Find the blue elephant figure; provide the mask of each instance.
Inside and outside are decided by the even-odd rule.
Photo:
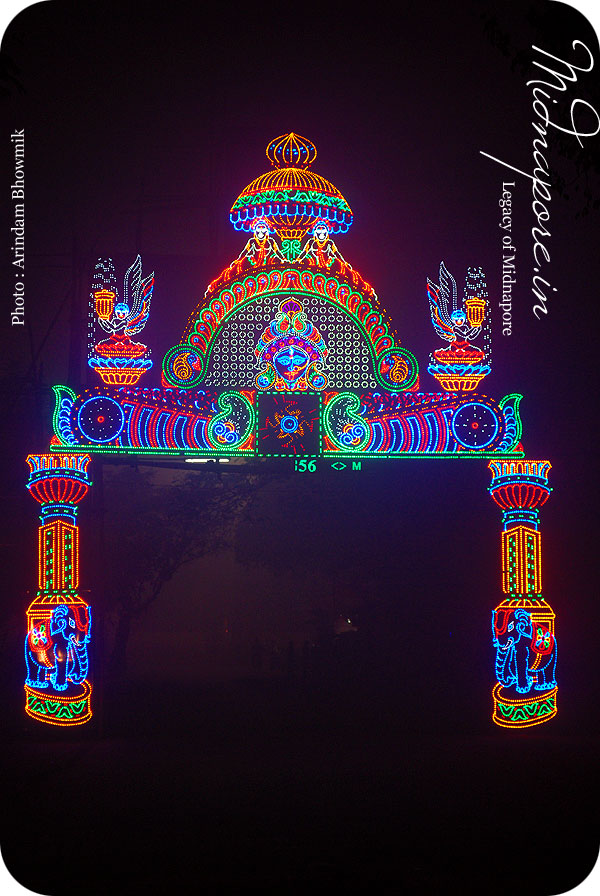
[[[512,609],[500,608],[494,611],[492,618],[493,642],[496,649],[496,674],[499,682],[503,685],[515,685],[518,692],[527,694],[533,686],[535,690],[544,691],[556,687],[555,673],[557,650],[555,636],[550,630],[538,622],[533,621],[529,612],[522,608]]]
[[[50,686],[57,691],[65,691],[70,683],[77,684],[85,679],[88,671],[88,645],[91,638],[91,608],[87,606],[76,606],[61,604],[52,611],[50,619],[39,624],[28,632],[25,642],[25,657],[27,669],[26,685],[44,689]]]

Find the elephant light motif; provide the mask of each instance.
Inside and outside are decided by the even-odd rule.
[[[25,639],[25,657],[27,669],[26,684],[36,689],[46,689],[51,688],[56,691],[66,691],[70,684],[79,685],[85,680],[88,670],[88,646],[91,636],[91,608],[87,606],[75,606],[60,604],[52,612],[49,618],[31,627]]]
[[[554,633],[540,623],[532,619],[531,613],[522,608],[513,609],[499,608],[492,613],[493,644],[496,649],[496,673],[499,684],[506,686],[514,685],[519,693],[528,693],[533,689],[539,691],[546,691],[556,687],[555,673],[557,649]]]

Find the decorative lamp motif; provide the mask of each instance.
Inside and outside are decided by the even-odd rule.
[[[116,297],[116,293],[110,290],[105,289],[102,289],[94,291],[95,309],[99,319],[104,320],[108,320],[111,318],[114,308],[114,301]]]
[[[28,455],[27,462],[31,470],[27,486],[33,498],[41,504],[41,518],[43,522],[52,513],[51,509],[61,506],[75,519],[77,509],[76,505],[86,496],[89,488],[89,479],[87,473],[87,467],[90,461],[89,455],[67,454],[69,455],[46,454],[42,455]]]
[[[548,470],[552,467],[548,461],[540,461],[520,460],[518,461],[490,461],[489,466],[493,473],[493,478],[489,489],[491,496],[497,505],[503,510],[524,518],[525,516],[517,514],[518,510],[534,511],[537,519],[537,508],[541,507],[547,500],[552,489],[548,485]]]
[[[486,314],[487,288],[482,268],[468,268],[462,306],[458,302],[456,281],[441,261],[438,285],[427,279],[427,290],[432,323],[439,336],[449,343],[448,347],[435,350],[430,357],[431,361],[428,370],[440,383],[445,391],[475,391],[480,382],[491,370],[490,316]],[[484,328],[484,345],[482,349],[472,344]]]
[[[327,180],[309,169],[317,154],[315,146],[310,140],[292,132],[276,138],[267,145],[266,154],[272,165],[272,170],[258,177],[247,186],[237,198],[230,212],[230,220],[236,230],[251,231],[256,218],[264,218],[275,231],[282,242],[280,251],[289,261],[299,256],[302,238],[320,221],[326,222],[331,233],[346,233],[352,223],[353,215],[348,203],[336,187]]]
[[[484,318],[486,303],[484,300],[476,296],[472,296],[465,299],[464,303],[466,310],[468,323],[474,328],[481,328]]]
[[[115,386],[134,385],[146,371],[152,367],[152,363],[148,358],[148,349],[145,344],[133,342],[131,337],[141,331],[147,323],[154,284],[154,273],[142,280],[142,257],[138,256],[125,274],[123,286],[123,300],[119,298],[114,266],[112,259],[99,259],[95,270],[90,298],[99,326],[109,334],[109,339],[97,343],[90,352],[88,363],[99,375],[105,384]]]

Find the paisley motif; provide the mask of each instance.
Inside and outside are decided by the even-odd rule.
[[[352,393],[340,393],[327,404],[324,410],[324,416],[325,430],[335,447],[345,451],[351,450],[360,451],[365,447],[370,438],[370,429],[368,424],[359,413],[361,406],[360,398]]]
[[[209,421],[207,429],[208,440],[215,449],[221,449],[225,450],[233,448],[238,449],[248,447],[246,443],[253,433],[255,417],[253,406],[246,396],[236,392],[228,392],[220,395],[218,399],[219,412]]]

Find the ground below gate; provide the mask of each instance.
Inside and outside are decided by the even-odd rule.
[[[464,893],[547,894],[565,892],[581,881],[593,866],[598,849],[598,823],[594,805],[596,744],[588,737],[565,736],[559,728],[514,732],[488,727],[466,732],[457,727],[402,723],[394,691],[357,692],[338,681],[308,683],[285,678],[247,679],[172,690],[126,686],[104,717],[103,731],[86,726],[76,733],[39,725],[13,732],[3,763],[5,799],[1,852],[10,871],[29,889],[48,894],[157,892],[230,891],[304,892],[316,883],[375,892],[441,893],[458,888]]]

